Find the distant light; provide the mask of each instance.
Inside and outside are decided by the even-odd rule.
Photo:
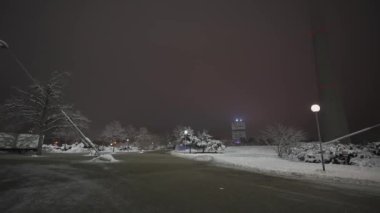
[[[311,111],[314,112],[319,112],[320,110],[320,106],[317,104],[315,104],[311,106]]]
[[[241,122],[244,120],[240,119],[240,123]]]
[[[188,130],[185,130],[184,133],[186,136],[188,134]]]
[[[236,118],[235,121],[236,122],[238,122],[240,120]]]

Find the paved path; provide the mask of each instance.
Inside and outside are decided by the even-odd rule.
[[[0,154],[0,212],[63,212],[67,213],[82,212],[166,212],[180,213],[185,212],[228,212],[232,213],[243,212],[326,212],[377,212],[380,207],[380,193],[361,190],[346,189],[312,183],[267,176],[258,174],[216,167],[205,163],[191,161],[174,157],[167,154],[151,153],[143,154],[128,154],[116,155],[117,159],[122,160],[118,163],[87,163],[88,157],[66,154],[51,154],[36,158],[17,155],[8,155]]]

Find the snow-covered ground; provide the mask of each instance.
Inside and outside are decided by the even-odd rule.
[[[356,183],[370,185],[380,185],[380,167],[363,167],[348,165],[330,164],[326,164],[326,171],[323,172],[321,164],[313,163],[308,163],[283,159],[278,157],[273,146],[240,146],[238,147],[228,147],[224,153],[212,154],[214,153],[204,153],[190,154],[186,152],[172,151],[171,154],[175,156],[201,161],[209,161],[221,166],[257,172],[271,175],[292,177],[297,178],[339,182],[346,183]]]
[[[83,143],[77,143],[77,144],[57,146],[55,145],[48,145],[44,144],[43,147],[44,152],[53,153],[90,153],[91,149],[90,148],[86,148]],[[130,147],[130,149],[121,149],[118,147],[106,146],[102,146],[101,148],[100,146],[101,153],[111,153],[130,152],[139,152],[142,150],[140,150],[136,147]]]
[[[119,160],[117,160],[111,155],[113,154],[101,154],[101,155],[90,160],[90,162],[98,162],[103,163],[107,162],[110,163],[119,162]]]

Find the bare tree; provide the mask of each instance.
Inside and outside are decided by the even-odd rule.
[[[261,133],[260,140],[264,141],[266,144],[270,145],[274,145],[276,146],[276,150],[279,157],[283,157],[285,153],[286,154],[289,154],[291,147],[293,147],[297,142],[304,141],[306,138],[306,133],[301,130],[292,127],[288,127],[281,124],[277,124],[275,125],[269,126],[262,131]]]
[[[77,123],[80,128],[88,128],[89,120],[78,111],[74,110],[73,106],[65,103],[63,95],[64,93],[65,81],[69,74],[55,71],[46,83],[37,82],[31,85],[28,90],[16,89],[16,93],[10,98],[6,100],[4,104],[0,107],[1,121],[3,123],[13,123],[14,131],[27,131],[39,134],[40,136],[39,146],[37,154],[41,154],[44,135],[48,135],[57,130],[71,128],[71,125],[66,120],[65,116],[61,113],[61,109],[65,110],[75,123]]]
[[[142,149],[146,149],[151,145],[152,141],[151,135],[146,127],[141,127],[138,131],[136,135],[135,142],[138,147]]]
[[[138,132],[134,126],[130,125],[128,125],[126,129],[126,131],[128,138],[130,144],[133,144],[136,140],[136,139]]]
[[[104,141],[112,143],[113,142],[122,142],[127,139],[127,133],[124,127],[123,128],[119,121],[113,121],[111,122],[105,126],[105,128],[101,134],[101,137]]]

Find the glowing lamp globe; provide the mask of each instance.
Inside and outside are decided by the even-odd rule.
[[[186,136],[188,134],[188,130],[185,130],[184,133]]]
[[[320,110],[320,106],[317,104],[315,104],[311,106],[311,111],[314,112],[319,112]]]

